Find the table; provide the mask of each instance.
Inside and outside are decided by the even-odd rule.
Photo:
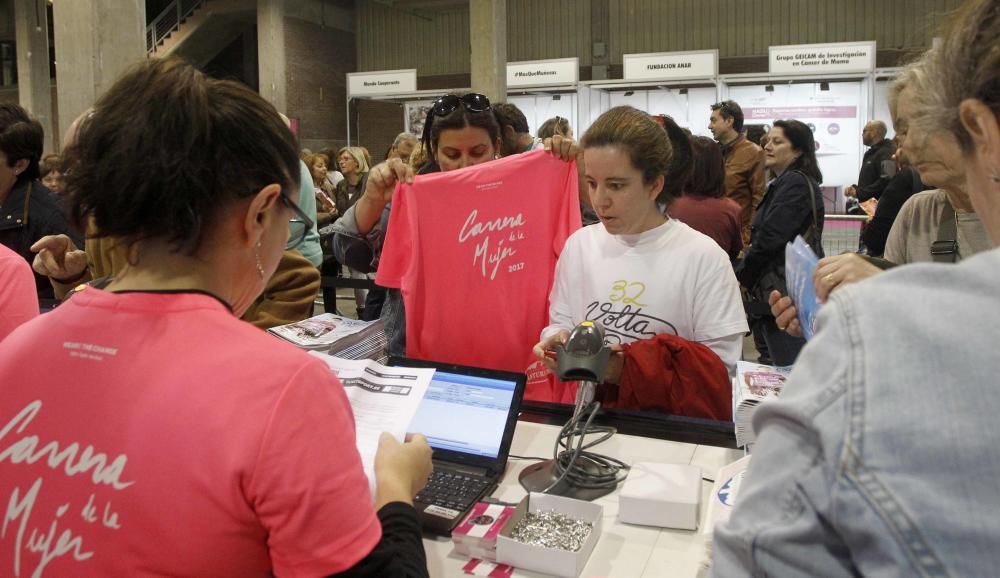
[[[705,554],[704,536],[698,531],[674,530],[624,524],[618,521],[618,491],[596,500],[604,508],[603,533],[580,577],[597,577],[648,578],[664,576],[696,576]],[[591,451],[619,458],[628,463],[645,461],[696,465],[701,468],[703,477],[713,479],[719,468],[742,457],[744,451],[618,434]],[[519,421],[510,451],[512,455],[550,457],[559,430],[558,426]],[[466,576],[462,570],[468,559],[454,554],[451,539],[424,537],[430,576],[450,578]],[[526,494],[518,482],[518,473],[534,461],[510,459],[503,480],[492,496],[507,502],[519,502]],[[712,483],[703,480],[699,528],[703,526]],[[517,569],[513,576],[541,577],[536,573]]]

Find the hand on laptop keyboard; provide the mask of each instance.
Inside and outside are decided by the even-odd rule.
[[[417,503],[433,504],[454,510],[463,511],[479,498],[488,483],[485,479],[444,471],[434,471],[423,490],[418,493],[415,499]]]

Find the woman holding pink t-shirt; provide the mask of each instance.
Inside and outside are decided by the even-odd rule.
[[[501,144],[501,131],[488,98],[482,94],[468,93],[463,95],[448,94],[438,99],[428,112],[423,135],[424,150],[430,151],[430,162],[421,167],[417,173],[446,172],[487,162],[498,158]],[[334,225],[334,254],[337,260],[358,271],[371,272],[377,270],[388,221],[389,205],[397,182],[413,183],[414,170],[398,159],[390,159],[370,169],[364,195]],[[406,352],[406,332],[403,299],[398,289],[388,289],[382,315],[389,343],[389,355],[404,356]],[[580,149],[572,139],[555,136],[545,146],[558,158],[568,161],[575,160]]]
[[[146,60],[117,81],[80,125],[75,143],[67,149],[67,190],[76,222],[92,220],[98,231],[120,242],[128,262],[104,288],[84,287],[54,311],[24,324],[0,344],[0,494],[10,505],[0,543],[0,574],[75,576],[427,576],[426,561],[412,496],[424,486],[431,468],[430,449],[420,435],[403,445],[384,433],[374,463],[374,497],[356,448],[353,415],[341,384],[322,362],[240,320],[276,269],[288,240],[291,217],[310,222],[297,205],[300,169],[295,139],[272,106],[242,84],[211,79],[184,62],[171,58]]]

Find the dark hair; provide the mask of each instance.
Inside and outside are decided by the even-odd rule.
[[[93,113],[80,124],[76,143],[67,149],[66,189],[71,198],[72,218],[80,226],[90,216],[100,235],[118,237],[127,245],[143,239],[159,238],[190,254],[200,247],[205,231],[230,202],[253,195],[267,185],[277,183],[287,192],[299,192],[300,164],[296,140],[273,106],[242,84],[210,78],[178,58],[146,60],[123,75],[95,104]]]
[[[721,148],[717,142],[712,139],[702,136],[693,136],[689,138],[692,150],[691,176],[685,189],[685,193],[715,198],[720,198],[724,196],[725,167]]]
[[[568,134],[570,128],[569,121],[565,118],[558,116],[547,120],[540,126],[537,132],[537,137],[543,139],[550,138],[556,134],[563,136]]]
[[[759,124],[754,124],[750,125],[746,125],[746,139],[755,144],[760,145],[761,138],[765,136],[769,129],[767,125]]]
[[[27,180],[33,180],[39,178],[39,163],[44,147],[44,132],[40,123],[29,115],[25,109],[15,103],[0,103],[0,149],[7,158],[7,167],[12,167],[18,161],[24,159],[28,160],[28,167],[18,175],[17,183]]]
[[[496,147],[496,143],[500,138],[500,127],[492,110],[486,110],[482,112],[470,112],[464,105],[460,105],[448,115],[441,117],[429,114],[427,122],[431,123],[429,131],[425,130],[424,146],[430,153],[432,161],[436,161],[437,145],[442,130],[459,129],[467,127],[474,127],[484,129],[488,134],[492,145]]]
[[[42,178],[54,171],[62,172],[63,168],[63,163],[61,155],[56,154],[48,154],[42,158],[39,164],[39,177]]]
[[[822,183],[823,179],[815,154],[815,143],[812,131],[807,125],[797,120],[790,119],[774,121],[773,127],[781,128],[785,137],[800,155],[786,170],[797,170],[807,175],[817,183]]]
[[[665,185],[656,198],[657,203],[667,204],[680,195],[690,169],[691,147],[686,136],[677,124],[667,116],[663,120],[663,127],[648,114],[630,106],[617,106],[602,114],[588,129],[581,140],[583,149],[608,146],[618,146],[627,153],[633,166],[642,172],[645,185],[654,182],[658,175],[665,175]]]
[[[733,119],[733,129],[737,132],[742,132],[744,123],[744,115],[742,109],[739,104],[731,100],[725,100],[711,105],[711,110],[718,110],[723,119]]]
[[[672,159],[667,171],[663,190],[658,198],[658,202],[667,204],[675,198],[682,196],[692,173],[692,161],[693,153],[689,138],[689,133],[677,124],[671,116],[662,114],[662,119],[658,121],[666,133],[673,149]]]
[[[493,110],[501,129],[505,126],[511,126],[516,133],[528,133],[529,129],[526,117],[518,107],[510,103],[499,103],[493,105]]]

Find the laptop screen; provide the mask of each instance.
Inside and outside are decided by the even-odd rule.
[[[491,458],[498,458],[510,409],[517,385],[517,381],[512,381],[446,372],[439,369],[435,372],[434,377],[409,427],[409,431],[423,433],[432,448]]]

